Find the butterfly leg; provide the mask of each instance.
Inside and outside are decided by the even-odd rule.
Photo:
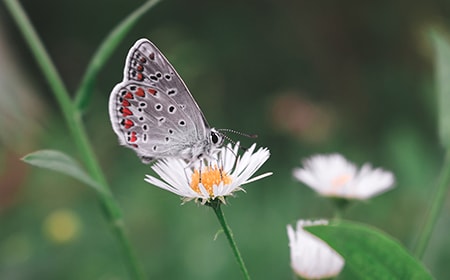
[[[202,181],[202,172],[203,164],[203,160],[200,160],[199,175],[199,183],[203,182]]]

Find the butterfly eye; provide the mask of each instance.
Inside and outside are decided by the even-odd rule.
[[[215,131],[211,131],[211,137],[210,135],[211,142],[215,145],[220,145],[222,144],[224,139],[223,138],[223,137],[216,132]]]

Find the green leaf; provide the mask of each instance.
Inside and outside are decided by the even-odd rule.
[[[431,275],[421,263],[410,255],[402,245],[391,237],[384,233],[372,227],[365,225],[347,221],[331,222],[330,225],[305,227],[305,229],[326,242],[344,257],[346,269],[351,270],[354,275],[361,279],[433,279]]]
[[[72,177],[92,187],[98,191],[101,191],[101,188],[98,183],[93,180],[80,166],[74,159],[67,155],[59,151],[53,150],[41,150],[29,154],[23,157],[22,160],[27,163],[35,166],[48,169],[62,173]]]
[[[80,85],[76,93],[75,102],[76,108],[83,110],[86,108],[90,100],[94,83],[99,72],[113,53],[119,44],[129,31],[135,25],[142,15],[159,2],[161,0],[149,0],[137,9],[116,26],[109,34],[97,50],[90,62]]]
[[[441,143],[445,148],[449,148],[450,144],[450,68],[450,45],[449,40],[445,34],[432,28],[429,33],[435,53],[434,59],[435,75],[435,82],[438,95],[439,123],[439,135]]]

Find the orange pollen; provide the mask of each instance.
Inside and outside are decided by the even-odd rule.
[[[336,190],[342,187],[352,179],[352,177],[351,176],[347,174],[343,174],[333,179],[332,184],[332,189]]]
[[[199,186],[199,183],[202,183],[203,186],[209,194],[211,196],[213,196],[213,185],[219,186],[222,182],[225,186],[232,182],[232,178],[221,169],[216,166],[212,167],[210,166],[202,169],[201,173],[195,168],[194,172],[191,177],[190,187],[197,193],[201,193]]]

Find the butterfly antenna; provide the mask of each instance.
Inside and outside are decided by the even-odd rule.
[[[225,134],[221,132],[220,134],[227,140],[233,144],[234,145],[236,145],[236,142],[229,137]],[[233,149],[228,148],[228,146],[225,147],[230,150],[230,151],[234,153],[232,150]],[[239,147],[241,148],[240,144]]]
[[[230,129],[217,129],[222,135],[224,138],[230,142],[235,145],[237,143],[224,133],[222,132],[231,132],[235,134],[244,136],[250,138],[255,138],[259,137],[255,134],[249,134],[245,133]],[[240,145],[239,144],[239,148],[243,150],[243,151],[247,151],[249,149]]]
[[[218,131],[223,132],[229,132],[239,135],[249,138],[256,138],[259,136],[256,134],[249,134],[238,131],[231,129],[217,129]],[[230,140],[227,136],[226,138],[229,140]]]

